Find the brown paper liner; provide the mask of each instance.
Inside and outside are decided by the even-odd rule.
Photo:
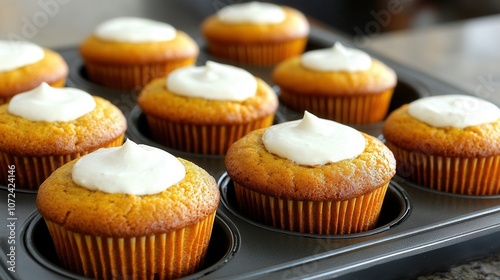
[[[239,207],[243,214],[261,223],[280,229],[303,233],[316,234],[333,235],[357,233],[369,230],[375,227],[381,210],[383,201],[388,187],[388,183],[363,196],[343,201],[298,201],[289,199],[285,199],[264,195],[248,189],[234,182],[234,184],[237,200]]]
[[[209,39],[207,43],[209,52],[214,56],[242,64],[265,66],[273,65],[286,59],[301,54],[304,50],[305,46],[307,42],[307,38],[302,38],[278,43],[260,44],[240,44],[214,41]]]
[[[16,175],[14,180],[16,189],[33,190],[37,190],[41,183],[58,168],[66,163],[71,161],[84,155],[92,151],[62,155],[42,156],[43,157],[28,156],[17,156],[1,152],[0,153],[0,167],[1,171],[0,178],[0,183],[7,185],[8,181],[8,174],[12,173]],[[96,147],[91,151],[99,149],[100,148],[122,146],[124,135],[122,135],[101,147]],[[9,166],[14,166],[14,172],[9,172]]]
[[[192,153],[221,155],[226,153],[232,143],[236,141],[251,131],[261,128],[269,127],[273,122],[274,114],[248,123],[221,125],[205,125],[178,123],[171,122],[150,116],[146,117],[154,140],[159,143],[167,147]]]
[[[328,96],[302,94],[281,88],[281,102],[286,106],[295,111],[302,112],[306,110],[321,118],[328,119],[343,123],[352,124],[368,124],[382,121],[387,114],[394,89],[392,88],[377,94],[356,95]]]
[[[406,179],[419,185],[427,187],[434,190],[458,194],[469,195],[493,195],[500,194],[500,155],[487,157],[471,158],[460,158],[430,155],[417,152],[410,152],[399,147],[388,141],[385,143],[392,150],[397,162],[397,174]]]
[[[66,78],[62,78],[64,79],[61,79],[51,83],[49,83],[50,86],[55,87],[64,87],[66,80]],[[10,96],[6,97],[0,97],[0,105],[7,103],[11,100],[13,96]]]
[[[121,238],[117,237],[104,237],[81,234],[67,230],[62,226],[45,220],[54,243],[56,253],[63,267],[75,273],[97,279],[173,279],[195,273],[198,269],[206,254],[211,235],[215,216],[215,212],[197,224],[172,232],[147,236]]]
[[[95,83],[108,87],[121,90],[139,90],[150,81],[155,78],[163,77],[172,71],[180,67],[193,65],[197,59],[193,58],[189,58],[187,59],[182,59],[174,60],[162,63],[139,65],[107,65],[86,60],[84,63],[89,80]]]

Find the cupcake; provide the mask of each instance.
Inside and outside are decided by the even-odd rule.
[[[0,105],[0,184],[6,184],[9,166],[15,166],[16,184],[16,189],[25,189],[36,190],[43,181],[56,169],[66,163],[82,155],[102,147],[118,146],[122,144],[126,126],[126,119],[120,110],[108,101],[99,97],[92,96],[86,92],[73,88],[55,88],[43,83],[37,88],[14,96],[9,103]]]
[[[186,67],[175,70],[165,78],[159,78],[146,85],[138,97],[138,104],[145,115],[154,140],[167,147],[188,152],[203,154],[224,154],[232,143],[247,133],[256,129],[270,126],[273,122],[274,116],[278,106],[278,100],[274,91],[261,79],[240,68],[211,61],[207,61],[205,66],[191,67]]]
[[[393,154],[380,140],[339,123],[319,118],[307,112],[302,119],[278,124],[251,132],[233,144],[228,151],[225,160],[226,170],[234,185],[238,206],[243,214],[257,221],[280,229],[303,233],[331,235],[357,233],[375,228],[388,185],[395,172],[395,160]]]
[[[500,109],[492,103],[472,96],[462,95],[442,95],[423,98],[402,106],[391,113],[382,127],[387,146],[393,151],[397,161],[397,174],[401,177],[418,184],[434,190],[458,194],[471,195],[489,195],[500,194]]]
[[[207,250],[220,197],[216,181],[205,170],[190,162],[173,156],[162,150],[144,145],[138,145],[128,139],[123,146],[100,149],[64,165],[55,171],[40,187],[36,200],[38,210],[44,219],[54,242],[56,253],[63,266],[70,271],[95,279],[167,279],[178,278],[195,272],[204,258]]]
[[[93,82],[112,88],[124,90],[135,90],[139,89],[152,79],[164,76],[176,68],[194,64],[199,53],[199,49],[195,41],[187,34],[168,24],[147,19],[128,17],[119,17],[101,23],[90,36],[85,39],[80,46],[80,54],[83,60],[88,77]]]
[[[0,105],[6,103],[15,95],[35,88],[44,82],[54,87],[60,87],[64,86],[68,73],[68,67],[65,61],[58,53],[29,42],[21,41],[4,41],[0,40]]]
[[[309,23],[302,13],[290,7],[276,5],[269,3],[252,2],[229,5],[223,8],[203,21],[201,28],[201,32],[206,41],[209,53],[216,57],[238,63],[265,66],[277,63],[285,59],[302,53],[306,45],[309,32]]]
[[[272,79],[279,86],[281,94],[280,99],[284,105],[293,110],[300,112],[307,110],[320,117],[348,124],[365,124],[379,122],[383,120],[387,114],[392,95],[397,82],[397,78],[395,72],[380,61],[359,50],[346,47],[337,42],[332,48],[328,48],[309,51],[300,56],[288,59],[277,65],[272,73]]]

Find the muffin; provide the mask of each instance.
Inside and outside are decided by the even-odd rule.
[[[41,47],[35,44],[23,41],[0,41],[0,105],[6,103],[15,95],[32,89],[44,82],[54,87],[63,87],[69,71],[66,63],[62,57],[57,53],[49,49]]]
[[[7,183],[8,166],[15,166],[15,181],[17,189],[23,189],[36,190],[43,181],[56,169],[66,163],[82,155],[102,147],[118,146],[122,144],[126,126],[126,120],[121,111],[107,100],[93,96],[76,88],[55,88],[43,83],[37,88],[14,96],[9,103],[0,106],[0,184]]]
[[[201,32],[206,42],[209,53],[216,57],[237,63],[264,66],[273,65],[285,59],[303,53],[309,32],[309,23],[303,14],[299,11],[287,6],[280,6],[269,3],[251,2],[230,5],[223,8],[203,21],[201,28]]]
[[[73,272],[97,279],[167,279],[178,278],[195,272],[206,254],[220,197],[216,181],[206,171],[190,162],[173,156],[159,149],[143,145],[137,145],[128,139],[122,147],[100,149],[65,165],[56,170],[40,187],[36,200],[38,210],[44,219],[54,242],[56,253],[63,266]]]
[[[362,51],[346,47],[337,41],[332,48],[313,50],[282,62],[273,69],[272,76],[273,81],[279,86],[281,94],[280,99],[283,104],[293,110],[300,112],[307,110],[320,117],[347,124],[368,124],[382,121],[386,116],[397,80],[397,76],[391,68]]]
[[[418,184],[434,190],[458,194],[471,195],[492,195],[500,193],[500,141],[500,109],[492,103],[473,96],[461,95],[443,95],[423,98],[402,106],[391,113],[382,127],[387,146],[393,151],[397,161],[397,174],[401,177]]]
[[[124,90],[138,90],[151,80],[155,78],[165,76],[175,68],[194,64],[199,52],[198,44],[188,35],[168,24],[152,20],[130,17],[120,17],[103,22],[95,29],[94,33],[87,37],[82,43],[79,50],[89,79],[93,82],[112,88]]]
[[[270,126],[273,122],[274,116],[278,106],[278,100],[274,91],[261,79],[240,68],[211,61],[207,61],[205,66],[191,67],[185,67],[175,70],[165,78],[159,78],[146,85],[138,97],[138,104],[145,115],[154,140],[164,146],[183,151],[201,154],[224,154],[232,143],[247,133],[256,129]]]
[[[225,160],[226,170],[234,185],[238,206],[243,214],[259,222],[280,229],[303,233],[331,235],[356,233],[375,228],[388,185],[395,172],[395,159],[390,150],[378,139],[336,122],[319,118],[307,112],[302,119],[274,125],[266,129],[259,129],[248,134],[233,144],[228,151]]]

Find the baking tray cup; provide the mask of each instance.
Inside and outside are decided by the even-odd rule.
[[[233,182],[226,172],[220,178],[218,183],[221,191],[223,206],[235,216],[244,221],[272,232],[283,234],[288,234],[300,237],[337,239],[348,239],[361,237],[365,237],[386,231],[396,226],[404,220],[410,212],[411,208],[410,200],[407,194],[400,186],[393,182],[391,182],[385,195],[380,215],[376,225],[373,229],[358,233],[334,235],[303,233],[280,229],[264,224],[251,218],[242,213],[238,206]]]
[[[197,272],[183,278],[186,279],[197,279],[213,272],[227,264],[238,251],[240,241],[238,230],[230,220],[225,215],[218,212],[216,215],[212,232],[212,237],[204,260]],[[57,257],[53,243],[46,224],[43,219],[38,213],[34,212],[28,219],[26,227],[22,234],[24,238],[25,245],[29,254],[42,266],[58,275],[71,279],[88,279],[77,274],[73,273],[62,267],[60,262]]]
[[[235,202],[232,182],[225,172],[223,155],[202,155],[183,152],[165,147],[152,141],[144,116],[136,104],[137,95],[140,89],[126,92],[109,89],[89,81],[76,47],[59,50],[70,66],[70,74],[66,86],[79,88],[108,99],[123,111],[127,117],[129,127],[126,136],[139,143],[152,145],[189,160],[204,168],[218,180],[222,196],[213,232],[209,256],[203,269],[184,278],[219,279],[395,279],[409,278],[500,250],[500,243],[495,241],[500,237],[500,196],[478,196],[456,195],[434,191],[409,182],[398,175],[391,181],[377,226],[372,230],[358,234],[332,235],[303,234],[276,229],[256,222],[240,213]],[[15,230],[5,226],[0,226],[0,279],[83,279],[79,276],[62,269],[55,256],[47,230],[35,206],[36,192],[11,191],[5,186],[0,186],[1,220],[15,223]],[[447,94],[467,94],[450,85],[372,53],[376,57],[394,69],[399,77],[389,111],[424,96]],[[328,48],[338,41],[348,46],[354,45],[349,38],[329,30],[313,27],[307,49]],[[301,118],[303,114],[280,105],[275,122],[282,122]],[[249,67],[243,67],[273,85],[270,77],[271,67]],[[362,131],[382,139],[380,123],[353,126]],[[201,47],[201,53],[196,64],[204,64],[205,60],[223,61],[212,58],[207,52],[200,37],[194,34]],[[16,272],[9,271],[11,246],[14,246]],[[7,216],[9,206],[15,206],[14,216]],[[8,198],[14,198],[15,205],[9,205]],[[274,87],[278,95],[280,88]]]

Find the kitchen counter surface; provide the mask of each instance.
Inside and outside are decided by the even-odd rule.
[[[417,70],[473,95],[490,100],[500,106],[500,51],[500,16],[489,16],[463,21],[439,25],[433,27],[379,34],[372,34],[366,37],[357,37],[354,41],[360,47],[366,48],[387,58]],[[446,268],[442,271],[419,277],[418,280],[459,279],[500,279],[500,253],[450,268]]]
[[[479,18],[418,29],[379,34],[372,34],[365,38],[358,37],[354,40],[359,45],[409,67],[425,73],[432,77],[443,81],[476,96],[487,99],[500,105],[500,68],[498,64],[500,60],[500,16],[488,16]]]
[[[500,279],[500,254],[490,256],[480,259],[461,264],[435,272],[412,279],[413,280],[446,280],[450,279],[465,280],[479,280],[477,279],[489,280]]]

